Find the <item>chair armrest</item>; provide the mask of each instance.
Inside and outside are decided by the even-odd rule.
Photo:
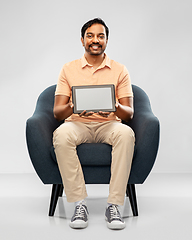
[[[50,150],[53,145],[52,142],[52,137],[53,131],[62,123],[56,122],[58,121],[51,116],[45,113],[43,113],[35,112],[32,117],[31,117],[27,120],[26,127],[26,137],[28,149],[29,154],[33,165],[38,175],[43,182],[44,183],[51,183],[52,179],[58,178],[57,175],[60,177],[60,173],[59,173],[57,164],[53,161],[51,155]],[[60,181],[59,178],[58,181]]]
[[[132,170],[130,176],[129,183],[132,183],[132,181],[135,183],[143,183],[149,174],[154,164],[156,157],[158,149],[159,143],[159,137],[160,127],[159,120],[154,115],[152,112],[140,112],[139,114],[135,115],[133,119],[129,122],[129,126],[132,128],[135,133],[135,138],[136,138],[134,155],[132,165]]]

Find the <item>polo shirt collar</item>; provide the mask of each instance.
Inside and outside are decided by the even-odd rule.
[[[105,56],[104,60],[100,66],[99,68],[104,68],[106,66],[110,68],[111,68],[111,61],[109,57],[105,54]],[[92,65],[88,63],[85,57],[85,55],[83,55],[83,57],[81,59],[82,68],[84,68],[86,66],[92,66]]]

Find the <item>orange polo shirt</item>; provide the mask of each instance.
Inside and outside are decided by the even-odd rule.
[[[60,73],[56,89],[55,95],[65,95],[70,97],[70,102],[72,97],[71,88],[73,86],[86,85],[94,85],[111,84],[115,84],[115,90],[116,100],[118,103],[118,99],[125,97],[133,97],[133,95],[130,78],[129,74],[125,66],[113,60],[109,59],[109,58],[105,53],[105,57],[101,65],[95,70],[92,65],[89,64],[84,55],[81,59],[75,60],[64,65]],[[96,113],[88,117],[81,117],[77,114],[73,114],[68,118],[64,121],[95,122],[101,122],[114,120],[121,121],[114,113],[110,113],[108,118],[103,117]]]

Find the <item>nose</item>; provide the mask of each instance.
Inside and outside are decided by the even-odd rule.
[[[93,41],[95,43],[99,43],[99,40],[97,36],[94,36]]]

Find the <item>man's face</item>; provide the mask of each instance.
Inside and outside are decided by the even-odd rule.
[[[84,38],[81,38],[81,40],[86,52],[91,55],[99,55],[103,54],[106,48],[107,42],[107,38],[104,25],[98,24],[93,24],[92,26],[87,29],[85,33]]]

